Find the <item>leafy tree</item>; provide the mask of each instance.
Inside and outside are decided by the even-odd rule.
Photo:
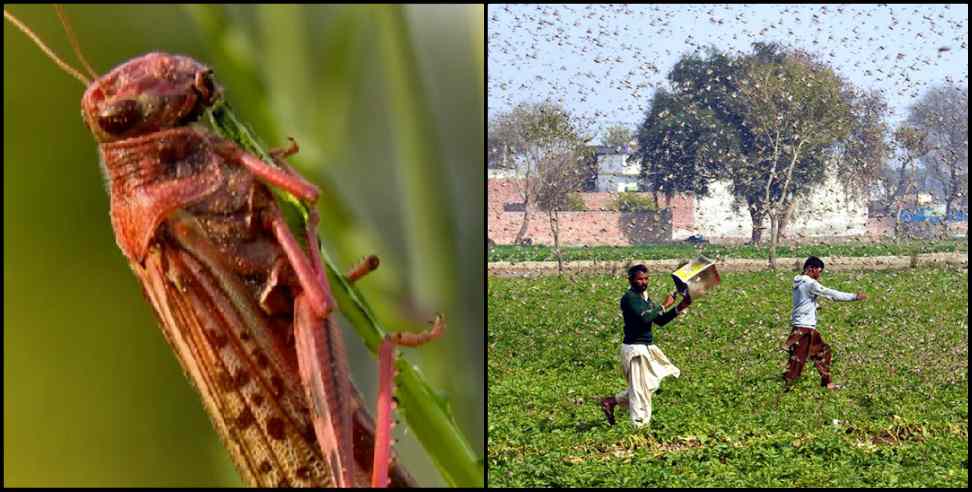
[[[725,129],[712,110],[697,103],[689,98],[660,89],[654,96],[651,107],[644,123],[640,128],[638,138],[638,150],[634,156],[641,161],[641,178],[649,184],[656,195],[656,208],[658,192],[670,199],[677,192],[693,192],[704,197],[709,191],[709,184],[725,166],[725,160],[738,153],[738,141],[733,138],[733,133]]]
[[[779,226],[784,217],[788,215],[796,197],[822,181],[825,165],[833,146],[849,136],[852,123],[851,108],[841,96],[841,81],[831,69],[814,62],[801,53],[797,52],[776,63],[762,63],[759,53],[751,59],[740,91],[746,102],[743,113],[743,123],[751,130],[754,143],[751,154],[752,162],[769,167],[768,175],[760,169],[745,174],[742,179],[757,183],[765,190],[752,201],[765,207],[771,225],[769,263],[774,268]]]
[[[842,96],[851,110],[851,128],[848,137],[838,142],[837,178],[844,185],[845,191],[863,193],[879,179],[893,150],[888,141],[889,128],[885,121],[888,114],[888,105],[882,93],[876,90],[865,92],[856,90],[849,83],[845,82]]]
[[[602,140],[602,144],[620,152],[622,150],[627,147],[633,138],[633,132],[628,128],[623,125],[612,125],[605,130],[605,135]]]
[[[840,154],[877,167],[870,160],[880,156],[881,127],[874,122],[881,110],[881,100],[857,95],[850,84],[838,78],[832,69],[799,50],[786,50],[776,43],[754,43],[752,54],[733,58],[711,47],[702,55],[688,55],[678,62],[669,74],[672,91],[658,90],[638,134],[642,172],[655,190],[669,194],[688,190],[704,195],[711,180],[729,178],[737,206],[745,203],[753,223],[753,243],[761,242],[763,221],[769,216],[771,228],[770,264],[775,266],[775,245],[798,197],[824,181],[828,165]],[[861,186],[881,171],[879,167],[857,176],[845,176],[848,186]],[[854,163],[837,162],[838,169],[847,175]]]

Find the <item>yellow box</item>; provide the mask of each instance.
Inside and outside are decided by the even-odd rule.
[[[684,296],[687,292],[694,299],[700,297],[713,287],[719,284],[721,280],[714,261],[708,259],[703,256],[699,256],[683,265],[671,274],[677,290]]]

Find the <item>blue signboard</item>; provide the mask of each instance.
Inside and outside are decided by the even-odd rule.
[[[966,212],[956,210],[952,211],[947,218],[940,214],[926,207],[921,207],[913,209],[903,209],[901,212],[901,220],[908,223],[917,222],[928,222],[934,224],[940,224],[943,220],[951,222],[959,222],[968,220],[968,216]]]

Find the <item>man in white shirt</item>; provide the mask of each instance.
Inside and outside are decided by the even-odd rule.
[[[821,385],[830,390],[837,389],[841,386],[832,383],[830,373],[831,349],[822,339],[816,328],[817,297],[821,296],[837,301],[866,300],[866,295],[861,292],[855,294],[842,292],[822,286],[818,281],[825,264],[819,258],[812,256],[806,260],[802,274],[794,278],[792,299],[793,303],[791,318],[792,331],[784,346],[790,354],[788,368],[784,376],[787,391],[798,378],[808,357],[812,360],[821,376]]]

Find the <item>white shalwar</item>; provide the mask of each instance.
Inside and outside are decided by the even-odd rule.
[[[622,344],[620,351],[621,366],[625,378],[628,383],[628,388],[615,395],[616,401],[620,404],[627,403],[629,413],[632,423],[635,427],[642,427],[649,424],[652,412],[651,399],[653,394],[659,387],[661,380],[668,376],[680,377],[680,370],[674,366],[659,348],[654,345],[632,344]]]

